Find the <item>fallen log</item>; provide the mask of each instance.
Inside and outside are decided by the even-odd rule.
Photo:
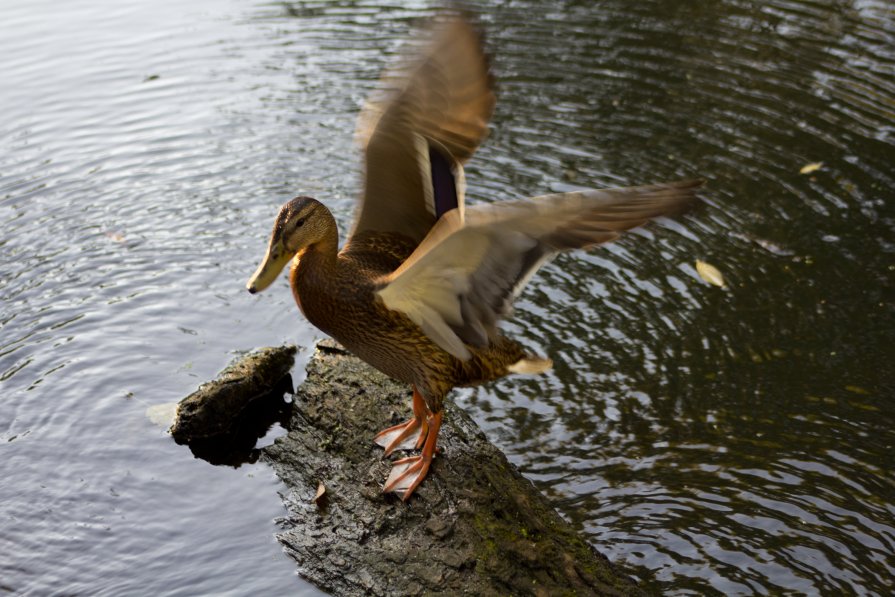
[[[590,546],[550,505],[461,410],[449,401],[440,438],[441,450],[427,478],[407,504],[381,491],[391,463],[371,441],[377,431],[409,417],[410,390],[380,374],[329,341],[324,341],[307,367],[307,379],[296,391],[287,433],[261,452],[289,489],[284,499],[288,512],[278,537],[286,552],[297,561],[299,573],[317,586],[338,595],[411,595],[431,593],[490,595],[525,594],[626,595],[640,592],[630,579]]]
[[[441,451],[426,480],[408,503],[380,491],[391,462],[371,440],[378,430],[409,417],[410,391],[364,364],[331,341],[323,341],[307,367],[307,378],[296,391],[292,404],[283,401],[284,392],[292,392],[289,371],[294,363],[295,346],[264,348],[241,357],[179,404],[171,433],[179,443],[187,443],[195,455],[214,463],[234,466],[260,458],[268,462],[289,489],[283,497],[287,510],[278,539],[296,563],[300,574],[321,589],[340,595],[414,595],[430,593],[489,595],[625,595],[641,593],[633,582],[587,543],[484,435],[469,417],[448,400],[440,441]],[[290,431],[260,451],[253,446],[275,420]]]

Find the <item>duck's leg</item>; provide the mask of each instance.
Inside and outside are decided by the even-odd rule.
[[[423,445],[429,431],[428,417],[430,413],[420,393],[414,384],[412,405],[414,417],[404,423],[388,428],[378,433],[374,438],[374,442],[385,449],[385,456],[389,455],[396,449],[418,449]],[[419,433],[416,439],[412,437],[418,428]]]
[[[427,436],[420,456],[413,456],[402,459],[395,462],[383,489],[384,493],[393,492],[403,492],[402,500],[407,501],[413,492],[426,476],[431,463],[436,453],[436,444],[442,420],[443,410],[429,417],[429,427]]]

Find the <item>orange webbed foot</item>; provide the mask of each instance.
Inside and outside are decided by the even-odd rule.
[[[405,422],[386,429],[378,433],[374,438],[374,442],[378,445],[384,448],[386,457],[396,450],[410,450],[417,449],[423,444],[428,431],[428,425],[425,419],[420,420],[415,417]],[[417,430],[419,430],[418,437],[413,437]]]
[[[428,416],[429,412],[422,398],[414,385],[413,392],[413,418],[405,422],[386,429],[378,433],[374,438],[374,442],[384,448],[386,457],[397,449],[406,450],[421,449],[429,432]],[[419,435],[414,440],[413,435],[419,429]]]
[[[421,454],[417,456],[408,457],[395,462],[383,489],[385,493],[392,492],[401,493],[401,499],[406,502],[426,476],[437,450],[436,445],[443,414],[440,412],[431,416],[429,420],[429,428]]]

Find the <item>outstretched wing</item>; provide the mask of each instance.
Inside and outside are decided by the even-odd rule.
[[[481,35],[464,16],[456,16],[427,30],[427,42],[394,70],[384,75],[381,89],[368,101],[359,118],[357,138],[365,150],[365,182],[352,235],[371,230],[402,233],[417,242],[424,238],[441,214],[463,205],[463,181],[462,164],[470,158],[487,133],[487,127],[495,102],[489,63],[483,49]]]
[[[386,307],[406,314],[437,344],[458,358],[467,359],[471,356],[467,344],[482,346],[496,333],[497,320],[509,313],[513,300],[541,264],[558,252],[608,242],[618,237],[621,232],[645,223],[652,218],[680,211],[693,201],[702,181],[684,181],[674,183],[616,189],[592,190],[542,196],[529,200],[504,202],[467,209],[465,220],[456,212],[449,213],[438,222],[429,235],[399,269],[382,279],[382,286],[378,293]]]

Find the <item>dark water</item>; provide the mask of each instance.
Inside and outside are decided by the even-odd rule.
[[[501,86],[492,135],[468,170],[470,203],[581,187],[635,183],[701,175],[709,181],[704,208],[595,252],[560,257],[534,280],[506,329],[557,362],[551,374],[458,393],[458,399],[503,449],[612,560],[622,563],[651,590],[676,594],[824,593],[889,594],[895,574],[895,484],[890,470],[895,433],[895,10],[889,1],[615,2],[498,2],[481,6]],[[279,202],[300,191],[324,200],[347,228],[358,182],[358,160],[351,139],[357,108],[415,20],[432,13],[423,2],[84,2],[34,2],[0,8],[0,300],[0,589],[14,593],[145,594],[310,594],[273,538],[283,487],[261,466],[213,467],[176,445],[146,415],[147,409],[175,401],[226,364],[237,350],[289,340],[309,348],[317,334],[296,312],[285,281],[256,298],[245,293]],[[729,283],[725,290],[704,284],[693,269],[697,258],[719,267]],[[801,167],[818,161],[821,169],[800,175]]]

